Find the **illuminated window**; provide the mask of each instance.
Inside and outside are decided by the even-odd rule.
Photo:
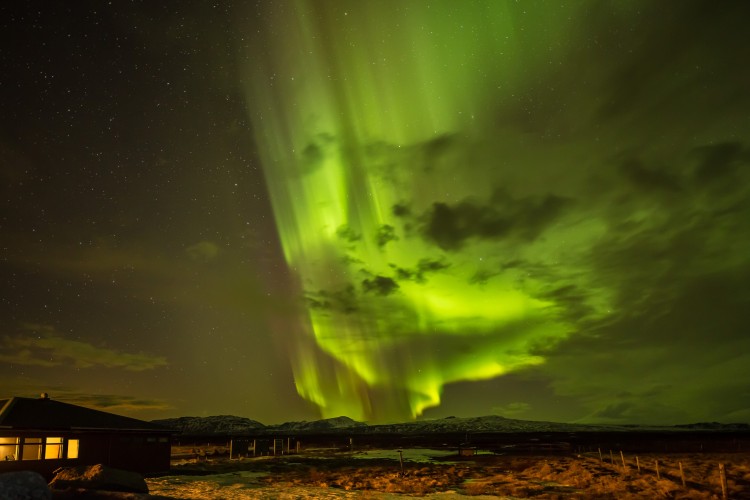
[[[19,450],[19,438],[15,437],[0,437],[0,461],[13,461],[18,460]]]
[[[23,439],[22,450],[22,460],[39,460],[42,458],[43,440],[41,437],[28,437]]]
[[[46,440],[44,458],[47,459],[58,459],[62,458],[63,438],[61,437],[47,437]]]
[[[67,459],[74,459],[78,458],[79,446],[79,439],[68,439],[67,454]]]

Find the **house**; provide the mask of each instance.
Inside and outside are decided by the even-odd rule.
[[[40,398],[15,397],[8,399],[0,399],[0,473],[21,470],[35,470],[49,479],[56,468],[69,466],[102,464],[121,469],[144,473],[166,472],[170,469],[171,435],[176,432],[153,423],[53,400],[44,392]]]

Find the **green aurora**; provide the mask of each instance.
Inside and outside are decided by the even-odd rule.
[[[425,409],[439,404],[443,386],[454,381],[487,379],[545,361],[537,351],[576,332],[566,317],[571,311],[554,299],[562,280],[589,291],[576,305],[587,321],[604,320],[611,310],[611,290],[593,277],[583,255],[607,229],[598,217],[565,216],[572,199],[565,194],[565,164],[554,181],[513,177],[518,162],[535,164],[529,133],[505,130],[496,121],[533,80],[559,70],[556,63],[569,49],[564,42],[581,14],[576,8],[508,2],[357,2],[299,1],[269,12],[270,26],[283,25],[292,29],[263,31],[254,45],[263,49],[252,56],[255,72],[247,89],[251,112],[287,264],[297,274],[307,300],[308,328],[290,344],[298,394],[319,406],[324,417],[346,415],[367,421],[420,416]],[[593,112],[581,96],[570,96],[558,106],[576,106],[576,116]],[[573,162],[571,142],[552,141],[560,157]],[[570,123],[550,123],[540,134],[560,134]],[[530,262],[546,271],[538,276],[516,262]],[[584,131],[571,141],[592,140]],[[561,121],[576,117],[561,109]],[[256,72],[259,59],[264,70],[260,78]],[[549,286],[549,273],[554,273],[554,290]]]
[[[747,34],[750,2],[743,0],[486,0],[319,0],[0,2],[0,19],[14,50],[1,51],[0,112],[0,397],[50,395],[54,399],[144,419],[237,414],[268,424],[344,415],[373,422],[493,415],[540,421],[667,425],[700,422],[750,422],[750,46]]]

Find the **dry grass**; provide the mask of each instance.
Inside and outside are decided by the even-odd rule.
[[[600,462],[598,455],[558,456],[504,456],[486,455],[449,462],[416,463],[405,462],[403,475],[395,454],[393,459],[364,460],[345,455],[324,458],[297,456],[260,460],[247,460],[201,465],[209,470],[224,472],[232,470],[265,471],[266,475],[258,479],[257,487],[279,489],[322,488],[332,491],[357,493],[357,497],[376,498],[381,494],[398,494],[420,496],[449,491],[468,496],[490,495],[542,499],[623,499],[662,498],[692,500],[721,498],[718,464],[723,463],[726,467],[730,498],[750,498],[750,454],[644,455],[640,456],[641,472],[636,471],[635,456],[626,456],[626,469],[620,463]],[[685,472],[686,486],[682,486],[679,470],[680,461]],[[662,477],[657,479],[654,466],[657,459]]]

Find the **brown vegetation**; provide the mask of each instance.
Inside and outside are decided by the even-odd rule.
[[[450,492],[466,496],[489,495],[544,499],[587,498],[618,498],[721,499],[722,493],[718,464],[725,464],[729,498],[750,498],[750,454],[639,455],[640,473],[636,466],[635,456],[624,455],[626,463],[624,469],[620,455],[612,464],[608,456],[601,462],[598,454],[563,456],[519,456],[479,455],[467,458],[454,457],[426,463],[405,461],[403,475],[395,450],[393,459],[362,459],[350,454],[294,455],[281,457],[235,461],[222,460],[185,466],[183,472],[218,474],[241,470],[263,472],[257,476],[255,487],[267,491],[272,488],[280,491],[312,488],[343,492],[356,492],[364,497],[377,498],[380,493],[422,496],[440,492]],[[178,489],[154,493],[179,496]],[[685,487],[678,467],[681,462],[685,478]],[[660,476],[656,477],[655,464],[658,459]],[[186,494],[184,498],[196,498]]]

